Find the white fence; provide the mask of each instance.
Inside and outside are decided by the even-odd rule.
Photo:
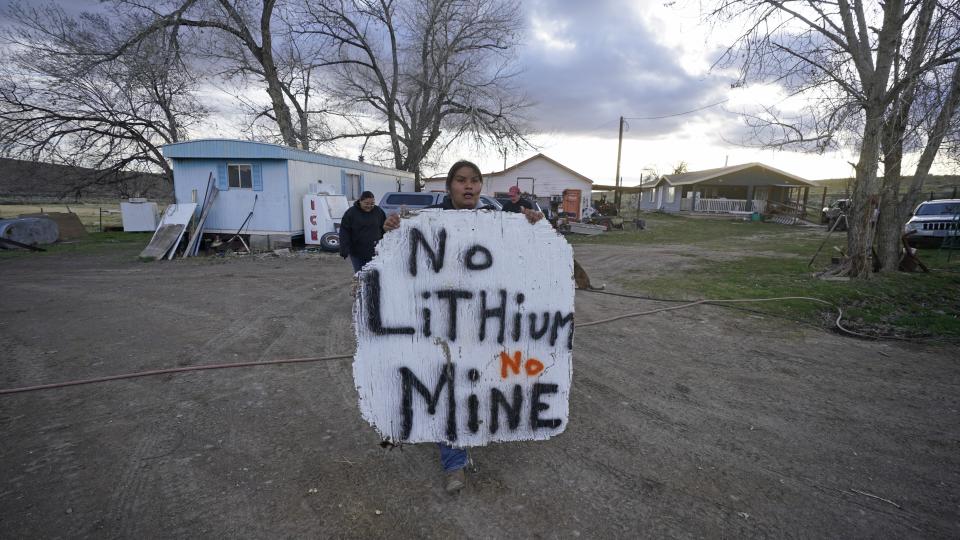
[[[697,212],[720,213],[745,213],[750,211],[759,212],[765,212],[767,200],[754,200],[751,208],[747,209],[749,200],[731,199],[716,199],[698,198],[695,210]]]

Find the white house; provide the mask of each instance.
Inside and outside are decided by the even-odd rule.
[[[506,196],[510,186],[518,186],[524,194],[535,198],[544,206],[549,205],[553,208],[563,204],[565,191],[567,195],[568,204],[578,204],[577,214],[590,205],[591,199],[592,180],[543,154],[539,153],[500,172],[484,173],[483,193],[492,196]],[[445,177],[435,177],[425,180],[425,191],[443,191],[445,187]],[[577,191],[579,202],[574,201],[574,195]],[[569,213],[574,210],[566,209]]]
[[[229,234],[237,233],[252,209],[252,214],[242,233],[250,235],[251,242],[261,248],[288,246],[294,237],[303,234],[303,196],[311,191],[311,184],[329,192],[345,195],[352,202],[365,190],[372,191],[378,200],[384,193],[394,191],[414,191],[414,177],[412,173],[279,145],[239,140],[205,139],[172,144],[163,147],[163,156],[172,162],[176,203],[202,203],[209,176],[214,178],[219,192],[205,222],[204,233]]]

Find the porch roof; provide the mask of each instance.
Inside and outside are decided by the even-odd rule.
[[[788,187],[806,186],[813,187],[817,184],[797,176],[760,163],[749,163],[740,165],[663,176],[658,184],[665,183],[671,186],[678,186],[705,183],[732,186],[765,186]]]

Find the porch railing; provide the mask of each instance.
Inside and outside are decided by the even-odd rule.
[[[749,200],[743,199],[720,199],[698,198],[694,211],[698,212],[719,213],[735,213],[758,212],[763,213],[766,208],[767,200],[754,200],[752,206],[747,207]]]

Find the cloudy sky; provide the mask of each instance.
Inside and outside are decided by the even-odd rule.
[[[850,176],[857,155],[854,148],[821,156],[753,147],[738,113],[759,103],[774,104],[784,99],[776,88],[756,86],[732,89],[730,75],[710,68],[732,36],[709,30],[700,18],[699,2],[654,0],[524,0],[522,4],[528,31],[517,55],[522,72],[517,83],[536,104],[528,116],[540,134],[533,139],[540,151],[601,184],[613,183],[615,176],[619,116],[627,117],[620,171],[626,185],[634,185],[651,172],[668,173],[682,160],[693,170],[758,161],[810,179]],[[454,147],[432,173],[445,173],[444,164],[460,158],[475,159],[485,172],[503,169],[503,154]],[[74,14],[81,9],[106,9],[95,0],[62,0],[55,2]],[[219,118],[203,136],[238,136],[228,118]],[[351,142],[335,150],[345,157],[356,158],[360,146]],[[534,150],[506,157],[509,165],[535,154]],[[0,0],[3,7],[11,0]]]
[[[650,170],[668,174],[682,160],[693,170],[760,161],[810,179],[847,176],[852,171],[848,162],[857,160],[852,152],[823,156],[751,148],[738,112],[756,101],[783,99],[774,89],[758,87],[730,90],[730,75],[710,69],[729,37],[721,31],[710,32],[700,19],[698,3],[670,3],[653,0],[596,0],[589,2],[573,0],[538,0],[525,2],[529,26],[528,39],[522,50],[523,84],[538,103],[533,119],[544,134],[536,139],[544,152],[600,183],[612,183],[615,177],[618,117],[628,117],[620,172],[626,184],[634,184]]]

